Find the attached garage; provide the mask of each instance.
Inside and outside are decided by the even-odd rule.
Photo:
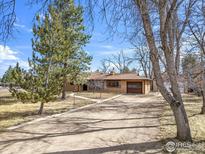
[[[148,94],[150,91],[151,80],[150,79],[139,75],[135,73],[121,73],[123,74],[118,74],[108,75],[104,78],[105,84],[106,82],[104,89],[105,91],[114,92],[119,92],[124,94],[128,93],[129,94]]]
[[[142,82],[127,82],[127,93],[131,93],[142,94],[143,92],[143,87]]]

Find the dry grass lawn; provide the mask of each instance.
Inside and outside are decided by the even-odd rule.
[[[78,92],[74,93],[78,96],[81,96],[93,99],[106,99],[114,96],[118,94],[114,93],[110,93],[104,92],[99,93],[101,92]]]
[[[64,101],[59,100],[55,102],[52,102],[45,104],[44,108],[44,112],[40,117],[37,113],[40,106],[40,104],[38,103],[22,103],[12,97],[8,90],[4,90],[0,89],[0,130],[2,130],[8,127],[12,126],[28,121],[41,117],[53,114],[55,114],[67,111],[70,109],[75,108],[89,104],[94,102],[80,99],[75,99],[75,103],[74,104],[74,99],[72,98],[71,97]]]
[[[194,143],[196,143],[197,144],[193,144],[192,150],[188,149],[178,149],[178,153],[188,154],[189,153],[197,153],[195,154],[201,153],[205,153],[205,115],[200,114],[201,109],[202,105],[202,98],[194,95],[190,95],[185,94],[183,97],[184,102],[186,111],[187,111],[189,121],[191,129],[191,131]],[[176,133],[176,128],[174,120],[174,118],[172,115],[171,109],[170,109],[169,105],[165,105],[163,114],[162,115],[160,120],[161,122],[161,135],[160,135],[162,139],[173,138],[175,137]]]

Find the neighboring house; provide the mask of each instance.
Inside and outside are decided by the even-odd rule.
[[[119,74],[111,73],[113,74],[95,73],[90,73],[92,74],[88,77],[88,81],[87,84],[83,85],[68,85],[68,90],[72,90],[74,89],[77,91],[102,91],[106,92],[123,93],[123,94],[130,93],[143,94],[147,94],[150,92],[151,80],[151,79],[141,76],[135,73],[125,73]]]

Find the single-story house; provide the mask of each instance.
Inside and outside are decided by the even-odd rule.
[[[116,73],[108,74],[102,73],[96,72],[98,73],[91,73],[89,77],[86,79],[88,80],[86,84],[78,86],[69,84],[67,89],[69,90],[73,90],[74,89],[78,91],[101,91],[99,90],[106,92],[123,93],[124,94],[128,93],[143,94],[148,94],[150,91],[151,83],[151,79],[147,78],[143,76],[139,76],[138,74],[134,73],[128,73],[114,74]]]

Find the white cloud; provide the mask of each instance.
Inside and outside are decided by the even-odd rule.
[[[14,67],[18,61],[19,63],[19,64],[22,68],[27,69],[29,68],[29,65],[27,61],[23,60],[18,57],[21,52],[17,51],[19,52],[13,50],[8,46],[6,46],[0,45],[0,75],[1,77],[8,68],[10,66]]]
[[[107,49],[113,49],[114,47],[110,45],[103,45],[100,47]]]
[[[15,28],[16,27],[23,28],[27,27],[25,25],[21,24],[14,23]]]
[[[23,30],[30,33],[31,31],[32,33],[32,28],[28,28],[27,26],[22,24],[14,23],[14,25],[15,27]]]
[[[29,65],[28,61],[21,60],[17,61],[19,62],[19,65],[25,69],[29,69]]]
[[[0,45],[0,58],[1,62],[3,60],[17,60],[18,59],[17,54],[18,53],[10,49],[10,47],[6,46]]]
[[[119,53],[119,50],[111,50],[107,51],[100,51],[96,52],[99,53],[101,55],[110,55]]]
[[[31,28],[26,30],[29,32],[33,32],[33,29]]]
[[[120,52],[121,51],[125,52],[124,53],[124,54],[129,55],[133,53],[134,49],[124,48],[126,49],[118,49],[103,51],[98,51],[98,53],[100,53],[102,55],[113,55],[114,53],[114,55]]]

